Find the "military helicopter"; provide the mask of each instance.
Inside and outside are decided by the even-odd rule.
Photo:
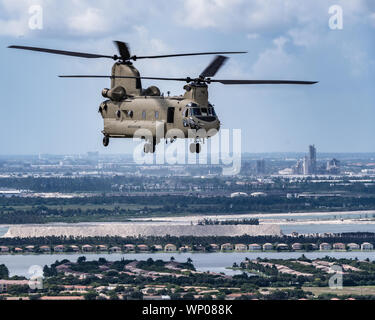
[[[52,49],[12,45],[7,48],[33,51],[92,59],[96,58],[107,58],[115,60],[111,75],[61,75],[60,78],[111,78],[111,88],[102,90],[102,96],[107,99],[99,106],[99,112],[104,120],[103,145],[107,147],[111,138],[133,138],[142,129],[147,130],[152,134],[141,136],[146,142],[144,146],[144,153],[154,153],[157,145],[164,139],[172,143],[179,138],[186,139],[193,138],[194,142],[190,146],[190,153],[200,153],[202,142],[216,134],[220,129],[221,124],[213,106],[208,100],[208,85],[212,83],[220,83],[225,85],[264,84],[277,84],[310,85],[318,82],[312,81],[275,80],[219,80],[213,78],[229,58],[222,54],[243,54],[248,52],[206,52],[145,56],[131,55],[128,44],[120,41],[114,41],[120,55],[110,56],[106,55],[66,51]],[[141,77],[139,72],[134,66],[132,62],[142,59],[150,59],[192,56],[200,55],[217,55],[198,77],[190,78]],[[151,86],[146,89],[142,89],[142,80],[158,80],[187,82],[184,87],[185,93],[179,96],[164,96],[156,86]],[[175,135],[176,131],[183,134]],[[162,136],[157,134],[162,131]]]

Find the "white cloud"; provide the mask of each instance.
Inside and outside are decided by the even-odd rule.
[[[85,33],[83,34],[98,33],[104,33],[108,32],[110,28],[110,24],[105,16],[101,10],[96,8],[87,8],[84,12],[77,15],[72,16],[67,19],[67,24],[68,28],[74,32]]]

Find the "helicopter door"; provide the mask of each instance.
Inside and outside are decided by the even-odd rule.
[[[174,123],[174,119],[175,109],[174,107],[170,107],[168,108],[167,119],[167,123],[172,124]]]

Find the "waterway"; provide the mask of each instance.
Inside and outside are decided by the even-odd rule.
[[[197,270],[202,271],[220,272],[230,275],[242,273],[239,271],[228,270],[227,267],[231,267],[235,261],[238,264],[245,260],[245,258],[254,259],[258,257],[263,258],[286,259],[294,259],[299,258],[303,254],[310,259],[322,258],[328,256],[335,258],[357,258],[360,260],[370,259],[371,261],[375,261],[375,251],[367,252],[332,252],[309,252],[305,253],[299,252],[260,252],[220,253],[160,253],[134,254],[61,254],[39,255],[0,255],[0,264],[5,264],[8,268],[10,272],[10,276],[18,275],[28,277],[30,276],[29,271],[30,267],[35,266],[45,267],[43,266],[53,264],[56,260],[60,261],[66,259],[72,261],[76,261],[78,257],[85,256],[88,261],[96,260],[102,257],[110,261],[114,261],[122,259],[137,260],[147,260],[149,257],[155,260],[160,259],[168,262],[172,256],[179,262],[186,262],[188,258],[191,258]]]

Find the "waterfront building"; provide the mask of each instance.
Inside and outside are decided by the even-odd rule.
[[[303,248],[302,244],[300,243],[293,243],[292,245],[292,249],[295,250],[302,250]]]
[[[263,246],[263,250],[266,251],[273,250],[274,248],[273,244],[269,243],[265,243]]]
[[[320,251],[327,251],[332,249],[332,246],[328,243],[321,243],[319,247]]]
[[[349,250],[359,250],[360,248],[360,246],[358,244],[354,243],[349,243],[347,246]]]
[[[82,249],[84,252],[89,252],[93,251],[94,247],[93,249],[93,246],[89,245],[84,245],[83,244]]]
[[[164,251],[169,252],[173,252],[177,251],[177,247],[173,244],[167,244],[166,246],[165,244]]]
[[[333,245],[333,249],[336,250],[341,251],[345,251],[346,249],[346,245],[343,243],[334,243]]]
[[[243,244],[236,244],[235,247],[235,251],[247,251],[247,245]]]
[[[363,244],[362,242],[361,249],[362,251],[366,251],[373,250],[374,248],[373,244],[372,244],[368,242],[364,242]]]
[[[221,250],[224,251],[229,251],[233,250],[233,245],[229,243],[224,243],[226,244],[221,245]]]
[[[131,244],[127,244],[123,246],[125,247],[124,248],[125,252],[135,251],[135,245]]]
[[[64,252],[65,250],[65,246],[63,245],[57,245],[59,246],[55,246],[54,249],[55,252]]]
[[[258,244],[250,244],[248,247],[249,250],[252,251],[260,251],[262,250],[262,246]]]
[[[40,249],[40,251],[46,253],[46,252],[50,252],[51,250],[50,246],[42,246],[38,249]]]

